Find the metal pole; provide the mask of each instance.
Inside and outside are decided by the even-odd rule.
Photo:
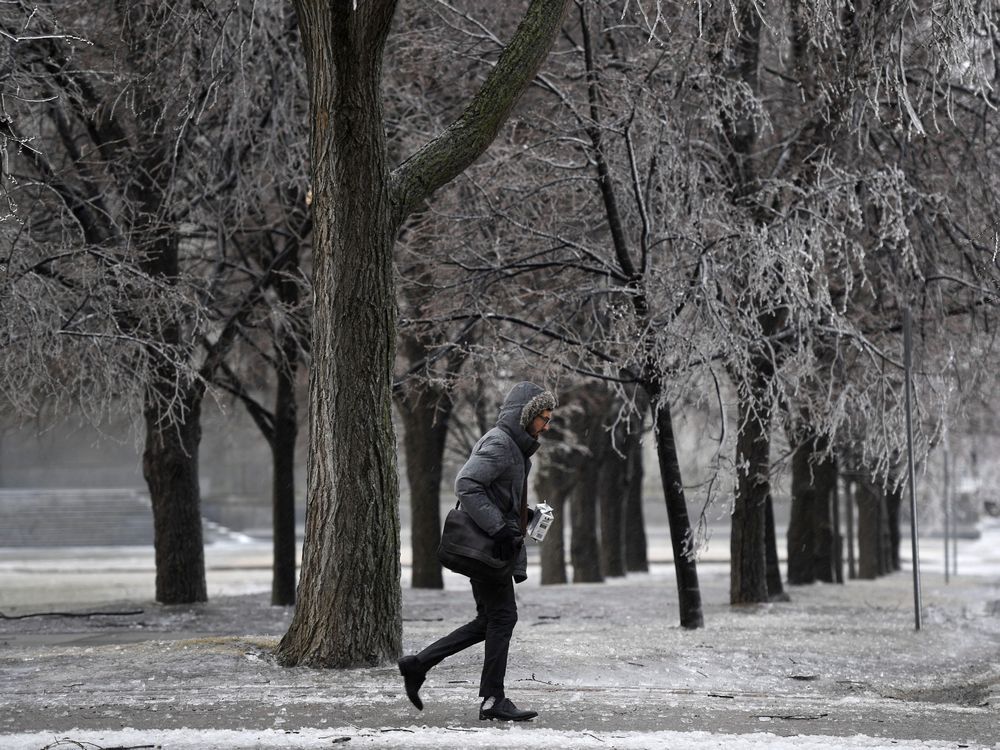
[[[854,527],[854,500],[856,488],[854,481],[848,481],[847,485],[846,506],[847,537],[848,561],[848,576],[849,580],[854,580],[857,576],[855,556],[854,541],[855,534]]]
[[[949,462],[950,458],[949,439],[946,429],[943,442],[944,486],[944,575],[946,585],[950,581],[950,542],[951,508]]]
[[[958,573],[958,558],[957,553],[958,533],[954,502],[954,491],[951,491],[950,496],[952,515],[951,531],[952,537],[952,574],[957,577]],[[954,470],[955,462],[954,455],[950,455],[949,471],[953,484],[955,474]]]
[[[904,310],[904,353],[906,421],[908,464],[908,479],[910,499],[914,597],[915,615],[915,630],[921,630],[921,599],[917,512],[915,490],[915,473],[913,451],[912,409],[912,345],[910,309],[908,305]]]
[[[837,583],[843,583],[843,538],[841,530],[840,517],[840,494],[839,490],[840,484],[839,471],[836,471],[833,487],[831,488],[832,498],[831,507],[832,513],[832,517],[831,521],[834,532],[834,563],[833,580]]]

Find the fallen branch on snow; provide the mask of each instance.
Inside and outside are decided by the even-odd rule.
[[[69,612],[43,612],[20,615],[10,615],[0,612],[0,619],[7,620],[15,620],[26,619],[36,617],[87,617],[110,616],[132,616],[145,613],[141,608],[136,610],[109,611],[101,612],[81,612],[77,613]]]

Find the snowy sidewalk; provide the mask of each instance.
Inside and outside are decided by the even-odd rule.
[[[165,750],[227,748],[670,748],[676,750],[715,748],[995,748],[1000,742],[1000,575],[988,567],[945,584],[941,573],[926,571],[923,578],[923,629],[914,631],[912,577],[907,571],[876,581],[791,588],[792,602],[733,609],[728,604],[728,565],[709,561],[699,567],[706,627],[692,632],[679,629],[672,567],[658,564],[651,573],[603,584],[542,587],[531,581],[518,588],[520,614],[508,672],[508,693],[517,704],[540,711],[538,720],[523,726],[488,726],[476,719],[480,649],[470,649],[432,670],[422,692],[426,708],[419,713],[407,702],[395,666],[343,671],[280,668],[269,655],[289,621],[288,611],[268,606],[266,592],[214,597],[207,605],[165,608],[142,599],[106,600],[102,611],[141,609],[141,614],[83,618],[36,618],[0,621],[0,749],[161,747]],[[404,590],[404,649],[409,654],[471,617],[471,597],[463,580],[448,576],[445,591]],[[978,543],[990,553],[1000,549],[999,527]],[[0,588],[0,612],[27,613],[33,607],[4,605]],[[16,582],[17,568],[9,564],[1,570],[5,582]],[[105,573],[113,592],[115,573]]]

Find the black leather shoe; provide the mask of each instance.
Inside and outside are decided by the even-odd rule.
[[[418,692],[425,679],[426,672],[419,661],[415,656],[407,656],[402,658],[398,662],[399,670],[404,679],[404,684],[407,696],[414,706],[419,710],[423,710],[423,704]]]
[[[521,721],[531,720],[539,715],[536,711],[520,710],[507,697],[495,702],[490,708],[480,708],[479,716],[480,720]]]

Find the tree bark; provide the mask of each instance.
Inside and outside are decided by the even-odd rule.
[[[803,441],[795,448],[792,457],[791,498],[790,520],[787,533],[788,583],[792,585],[801,585],[814,583],[817,578],[815,567],[816,531],[814,522],[816,499],[816,491],[813,480],[813,468],[811,461],[814,452],[812,441]]]
[[[176,395],[176,384],[162,368],[157,374],[157,379],[148,387],[144,412],[146,435],[143,456],[143,474],[150,492],[154,526],[154,551],[156,568],[155,600],[164,604],[181,604],[207,601],[200,494],[198,478],[198,452],[201,438],[200,415],[202,390],[196,385],[185,389],[181,395],[183,419],[172,419],[166,409]]]
[[[737,487],[732,518],[730,600],[733,605],[768,601],[767,574],[767,526],[766,503],[770,492],[769,465],[771,407],[767,397],[768,379],[773,376],[775,366],[757,339],[772,335],[779,328],[781,315],[775,312],[773,295],[766,289],[754,289],[738,304],[757,319],[761,331],[749,330],[750,368],[742,385],[735,376],[739,390],[739,430],[736,455]],[[748,112],[732,114],[724,110],[720,112],[723,152],[726,158],[731,189],[729,199],[733,207],[746,212],[746,217],[756,225],[766,225],[769,217],[753,194],[759,189],[755,151],[758,140],[758,121]],[[732,8],[738,32],[732,43],[731,55],[725,55],[726,44],[720,45],[717,61],[721,73],[759,96],[760,33],[762,26],[759,10],[753,2],[738,2]],[[731,34],[728,18],[717,29],[717,34]]]
[[[622,577],[630,570],[639,571],[648,570],[646,542],[642,503],[642,457],[641,444],[642,418],[632,414],[627,420],[622,420],[614,429],[614,445],[606,445],[599,484],[601,503],[601,525],[603,572],[606,577]],[[620,405],[617,399],[612,399],[607,410],[609,423],[615,419]]]
[[[582,407],[582,412],[574,422],[574,432],[585,448],[585,453],[579,456],[579,480],[575,486],[571,502],[571,559],[574,583],[603,582],[605,569],[603,517],[606,511],[606,501],[602,494],[605,487],[602,480],[610,447],[610,438],[605,428],[612,395],[603,385],[591,383],[579,389],[575,398],[577,404]]]
[[[763,389],[758,383],[752,390],[756,393],[745,391],[739,395],[739,432],[737,438],[737,490],[732,517],[731,552],[730,604],[760,603],[768,601],[766,562],[766,503],[770,488],[769,475],[769,437],[770,409],[764,402]]]

